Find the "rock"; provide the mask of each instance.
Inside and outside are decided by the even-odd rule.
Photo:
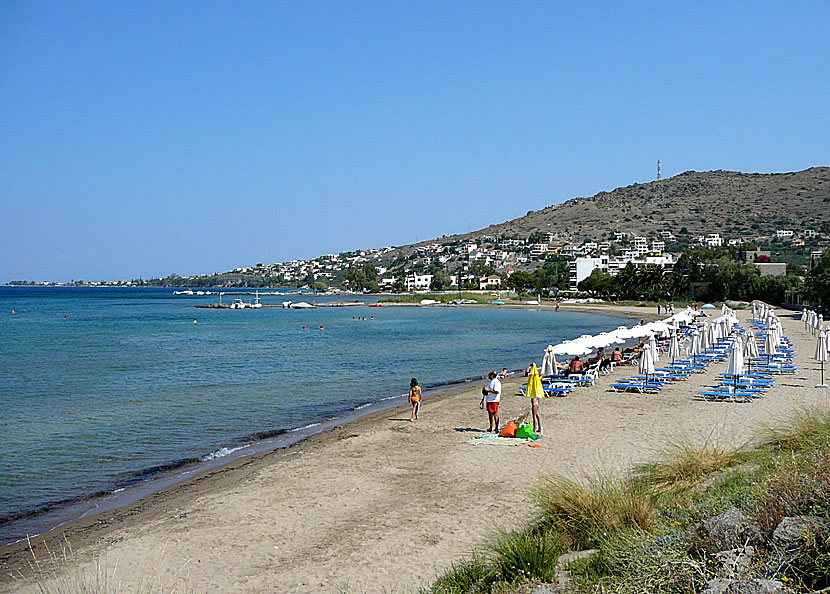
[[[560,556],[557,561],[557,567],[561,568],[565,567],[572,562],[589,558],[598,553],[598,549],[588,549],[586,550],[566,553]]]
[[[554,590],[548,588],[548,586],[543,584],[538,586],[532,590],[531,590],[530,594],[555,594]]]
[[[763,540],[759,526],[749,521],[738,509],[733,507],[721,514],[708,519],[691,527],[688,536],[695,546],[712,553],[745,547],[747,545],[757,545],[762,544]]]
[[[720,566],[719,574],[725,578],[739,578],[745,576],[749,570],[752,559],[755,553],[755,547],[748,545],[744,547],[719,552],[715,554],[715,558],[718,562]]]
[[[706,587],[700,594],[791,594],[793,591],[785,587],[779,582],[773,580],[763,579],[750,579],[744,580],[722,579],[713,579],[707,583]]]
[[[801,548],[804,543],[806,534],[810,532],[821,532],[827,528],[827,523],[823,518],[816,516],[798,516],[783,518],[773,533],[772,538],[772,543],[774,547],[784,550],[790,551]]]

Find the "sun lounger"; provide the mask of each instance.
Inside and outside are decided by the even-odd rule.
[[[611,383],[610,387],[615,391],[620,392],[627,392],[650,393],[657,392],[662,388],[662,384],[658,383],[632,382],[626,381]]]

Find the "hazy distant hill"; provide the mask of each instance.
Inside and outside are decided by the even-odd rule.
[[[395,255],[408,252],[417,245],[444,243],[486,235],[515,235],[523,239],[534,231],[558,233],[561,239],[579,243],[584,240],[610,238],[615,231],[652,235],[665,229],[676,234],[684,227],[693,235],[718,233],[727,238],[768,236],[778,229],[792,229],[797,234],[807,228],[830,233],[830,167],[815,167],[800,172],[767,174],[750,174],[730,171],[686,172],[667,179],[622,187],[609,192],[601,192],[592,197],[580,197],[536,211],[531,211],[525,216],[469,233],[441,238],[401,248]]]

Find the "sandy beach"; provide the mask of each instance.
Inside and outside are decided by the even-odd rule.
[[[708,372],[666,387],[657,395],[618,394],[607,389],[612,380],[633,375],[635,368],[620,368],[591,387],[578,389],[566,397],[542,401],[543,437],[540,448],[468,444],[487,427],[487,414],[479,409],[480,385],[457,388],[424,400],[420,420],[411,424],[407,407],[378,413],[324,432],[291,447],[241,460],[169,489],[128,508],[74,523],[33,541],[42,558],[42,542],[59,551],[64,532],[80,565],[94,570],[94,558],[103,559],[126,587],[152,580],[172,591],[219,592],[415,592],[497,528],[527,521],[534,511],[528,491],[542,473],[554,471],[577,479],[598,469],[621,471],[654,457],[669,440],[681,437],[736,445],[745,442],[762,423],[775,421],[801,406],[826,403],[828,392],[813,388],[818,382],[818,365],[810,359],[816,341],[789,312],[779,310],[785,330],[794,343],[799,370],[795,375],[778,377],[775,386],[762,399],[746,404],[704,402],[693,397],[698,390],[713,384],[726,362],[711,366]],[[26,547],[24,542],[0,550],[0,562],[6,567],[0,591],[34,591],[33,585],[11,579],[8,572],[25,571]],[[505,380],[501,409],[502,422],[529,409],[527,400],[516,395],[524,377]],[[630,308],[627,315],[653,319],[655,310]],[[739,318],[745,322],[749,312],[739,311]]]

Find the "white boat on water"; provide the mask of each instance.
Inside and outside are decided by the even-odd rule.
[[[235,298],[237,299],[233,299],[233,301],[231,305],[230,306],[231,309],[243,309],[247,308],[251,305],[246,303],[241,299],[239,298]]]
[[[175,291],[172,293],[175,295],[192,295],[196,294],[191,290],[193,289],[185,289],[187,290]]]
[[[255,309],[261,308],[264,306],[260,302],[259,294],[257,289],[255,296],[255,300],[253,303],[249,304],[249,307]]]
[[[291,303],[290,308],[295,309],[302,309],[311,308],[315,307],[315,306],[309,303],[305,302],[299,302],[295,303]]]

